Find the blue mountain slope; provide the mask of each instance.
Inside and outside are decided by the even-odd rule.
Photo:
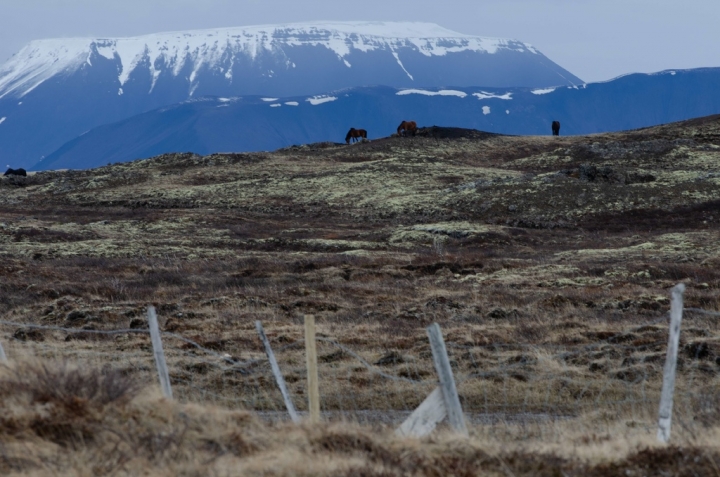
[[[389,136],[403,119],[413,119],[421,126],[439,125],[462,127],[507,134],[550,134],[550,123],[557,118],[562,124],[561,134],[583,134],[632,129],[713,114],[720,112],[720,67],[650,74],[632,74],[609,82],[542,90],[523,88],[460,88],[407,90],[384,87],[358,88],[340,91],[324,97],[296,97],[270,101],[255,97],[229,99],[207,98],[190,101],[142,114],[117,123],[97,128],[63,146],[36,165],[35,169],[84,168],[148,157],[167,152],[191,151],[201,154],[216,152],[272,150],[293,144],[343,140],[348,129],[354,127],[368,130],[370,138]]]
[[[84,131],[164,106],[203,96],[228,96],[263,95],[279,97],[316,94],[341,88],[381,84],[396,87],[459,85],[516,86],[535,87],[581,84],[581,80],[550,60],[530,45],[514,40],[493,39],[461,34],[433,24],[419,23],[340,22],[325,23],[256,26],[196,31],[161,33],[134,38],[96,39],[91,38],[43,40],[30,43],[0,68],[0,118],[6,118],[0,125],[0,158],[6,158],[15,167],[28,167]]]

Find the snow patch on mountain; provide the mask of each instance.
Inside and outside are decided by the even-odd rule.
[[[0,117],[0,124],[1,124],[7,119],[6,117],[2,117],[1,119]]]
[[[473,93],[473,96],[477,97],[479,100],[495,98],[496,99],[508,100],[512,100],[512,93],[509,92],[502,95],[495,95],[497,94],[482,91],[478,93]]]
[[[554,92],[556,88],[545,88],[543,89],[536,89],[531,91],[531,93],[537,95],[541,95],[550,93]]]
[[[4,64],[0,69],[0,99],[10,93],[19,92],[18,96],[24,96],[49,78],[68,70],[75,70],[88,60],[91,53],[88,48],[89,41],[84,39],[64,39],[51,41],[43,40],[31,42]]]
[[[305,100],[308,102],[310,102],[310,104],[315,106],[316,105],[322,104],[328,102],[336,101],[339,98],[332,96],[314,96]]]
[[[466,97],[468,95],[464,92],[455,90],[441,90],[437,92],[417,89],[406,89],[406,90],[397,91],[396,95],[402,96],[412,94],[419,94],[429,96],[454,96],[462,98]]]
[[[412,81],[414,81],[414,77],[406,69],[401,61],[397,52],[393,51],[392,54],[398,64],[401,68]]]
[[[331,51],[351,67],[346,58],[352,51],[368,52],[375,50],[389,50],[408,76],[413,77],[404,67],[397,53],[401,48],[412,48],[427,56],[444,56],[449,53],[472,51],[493,54],[505,50],[540,54],[532,46],[515,40],[478,37],[455,32],[431,23],[393,22],[329,22],[306,24],[266,25],[178,32],[171,32],[117,39],[68,38],[33,41],[0,68],[0,98],[11,93],[21,97],[55,75],[72,73],[90,62],[94,54],[119,62],[118,80],[121,86],[125,85],[133,71],[142,64],[149,69],[152,77],[151,92],[162,72],[169,71],[176,77],[189,66],[189,81],[194,84],[200,71],[205,68],[219,72],[232,82],[232,68],[237,57],[243,55],[253,61],[261,54],[269,54],[285,59],[285,65],[288,69],[296,67],[287,57],[284,48],[303,46],[321,46]]]

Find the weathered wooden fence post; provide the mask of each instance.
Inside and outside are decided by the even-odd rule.
[[[430,341],[434,364],[438,375],[449,423],[455,431],[465,436],[468,436],[468,432],[465,422],[460,402],[445,345],[439,325],[435,323],[426,329],[427,330]]]
[[[422,437],[432,432],[435,428],[447,415],[447,413],[441,388],[437,386],[428,396],[412,413],[395,432],[398,435],[412,437]]]
[[[304,319],[305,327],[306,360],[307,368],[308,406],[310,422],[320,422],[320,408],[319,385],[317,362],[317,356],[315,330],[315,320],[313,315],[305,315]]]
[[[297,413],[294,406],[289,393],[287,389],[286,384],[277,362],[269,341],[265,333],[261,323],[259,320],[255,322],[257,331],[264,345],[266,353],[278,386],[282,394],[288,412],[293,422],[298,423],[300,422],[300,418]]]
[[[163,349],[156,312],[154,307],[150,306],[147,313],[148,317],[149,329],[151,337],[155,361],[163,394],[167,398],[172,399],[172,392],[168,370]]]
[[[663,378],[662,392],[660,401],[657,438],[661,442],[668,443],[670,436],[673,406],[673,397],[675,384],[679,339],[683,310],[683,294],[685,290],[685,285],[681,283],[675,286],[671,291],[671,304],[668,346]]]

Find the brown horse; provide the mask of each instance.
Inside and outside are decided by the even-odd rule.
[[[359,129],[351,128],[348,132],[345,139],[346,143],[350,145],[351,138],[355,142],[367,139],[367,131],[363,129]]]
[[[397,131],[398,136],[406,136],[410,135],[415,136],[417,129],[417,123],[414,121],[402,121],[402,123],[398,126]]]

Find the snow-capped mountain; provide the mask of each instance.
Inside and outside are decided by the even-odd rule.
[[[507,134],[550,134],[552,120],[560,120],[562,135],[626,130],[720,113],[720,67],[623,76],[612,81],[567,87],[539,88],[407,88],[371,87],[348,89],[329,94],[283,98],[253,97],[220,98],[214,97],[198,98],[138,115],[116,123],[99,127],[69,142],[34,167],[33,169],[86,168],[153,156],[168,152],[193,152],[204,154],[216,152],[272,150],[289,145],[325,141],[342,142],[349,127],[366,129],[371,139],[391,135],[402,119],[416,120],[421,127],[434,125],[462,127]]]
[[[552,63],[533,47],[520,41],[480,37],[461,34],[430,23],[355,23],[347,22],[258,26],[156,34],[131,38],[109,39],[73,39],[32,41],[0,69],[0,97],[13,94],[19,98],[54,76],[71,74],[84,67],[93,67],[93,60],[107,59],[115,64],[119,95],[124,94],[123,87],[133,78],[146,77],[150,82],[149,95],[164,77],[182,80],[190,97],[210,78],[240,90],[244,94],[307,94],[331,88],[357,86],[359,79],[368,74],[380,76],[367,79],[389,85],[402,80],[405,86],[415,83],[421,86],[431,86],[439,80],[444,84],[481,84],[489,86],[544,86],[582,83],[578,78],[556,66],[545,71]],[[450,58],[464,53],[462,71],[439,70],[423,59]],[[334,69],[356,79],[346,84],[322,84]],[[378,71],[378,64],[365,65],[371,53],[380,53],[389,71]],[[310,73],[313,84],[283,84],[283,76],[299,79]],[[485,60],[512,55],[519,64],[488,64]],[[306,54],[327,56],[316,60],[333,60],[328,64],[307,64],[309,59]],[[372,65],[373,72],[362,71]],[[472,62],[472,54],[481,54]]]
[[[463,35],[429,23],[388,23],[348,22],[257,26],[156,34],[131,38],[109,39],[56,39],[31,42],[0,68],[0,117],[5,119],[0,125],[0,155],[18,166],[31,165],[66,141],[91,128],[159,107],[202,96],[238,96],[251,95],[284,96],[305,95],[364,85],[383,85],[399,87],[471,86],[543,87],[580,84],[581,80],[551,61],[530,45],[518,41]]]

